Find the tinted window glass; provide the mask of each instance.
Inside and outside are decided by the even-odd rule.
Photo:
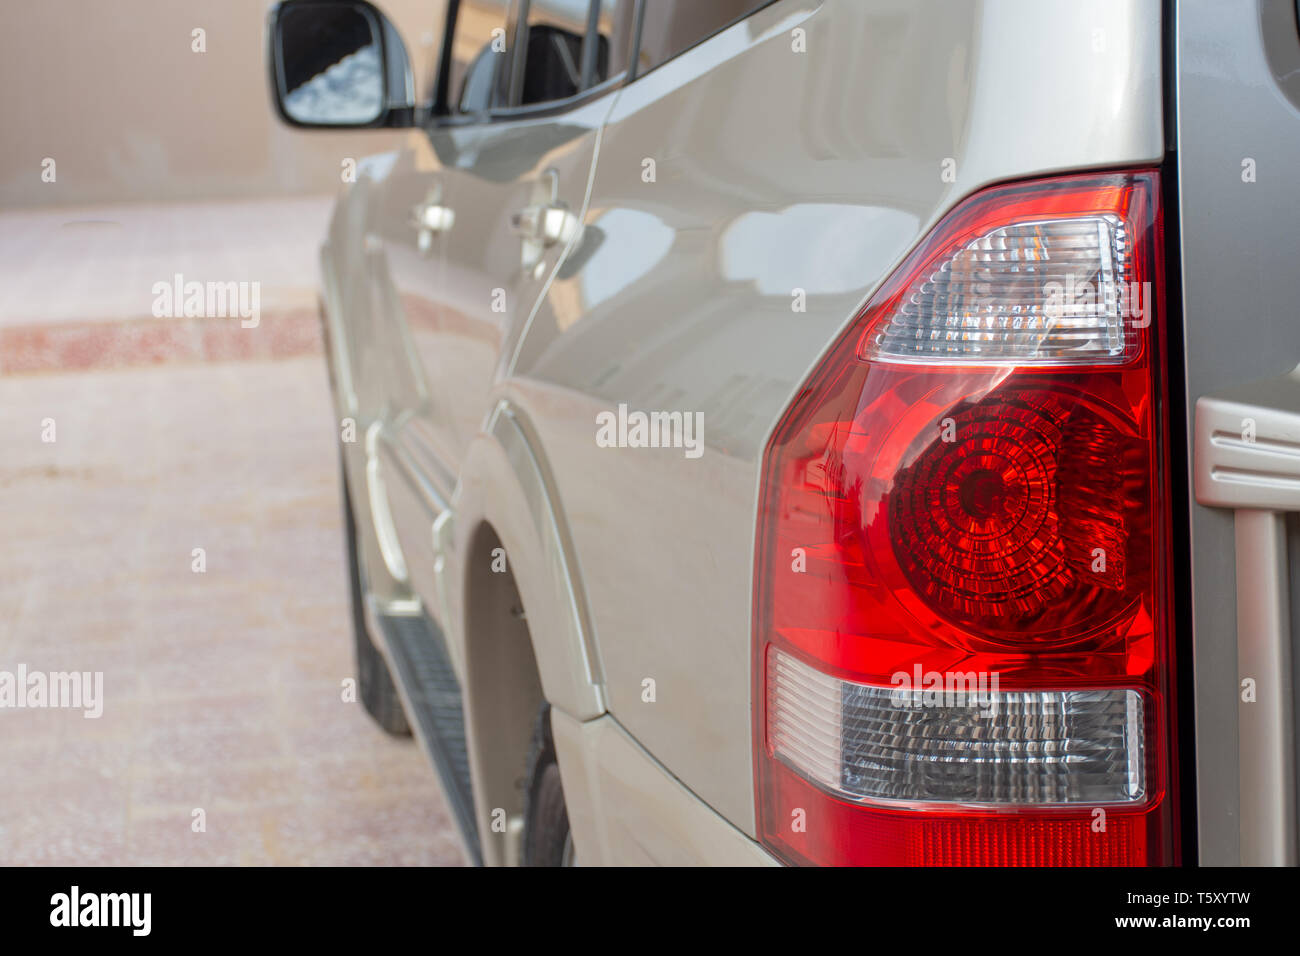
[[[650,0],[646,3],[638,59],[638,75],[654,68],[769,3],[772,0]]]
[[[528,6],[528,28],[522,76],[515,79],[521,84],[517,101],[522,106],[563,99],[576,95],[582,88],[583,39],[585,35],[590,7],[589,0],[531,0]]]
[[[477,113],[505,101],[508,55],[507,15],[511,0],[461,0],[452,38],[451,63],[447,102],[453,112]]]
[[[592,61],[592,71],[590,85],[596,85],[627,70],[631,39],[635,24],[635,0],[597,0],[599,10],[593,51],[589,55]]]

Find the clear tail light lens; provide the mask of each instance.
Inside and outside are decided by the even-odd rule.
[[[1050,179],[988,190],[959,205],[885,283],[811,376],[775,431],[764,458],[755,595],[756,765],[760,834],[767,845],[791,863],[1173,863],[1172,654],[1168,622],[1168,521],[1161,344],[1158,182],[1154,171]]]
[[[1137,344],[1122,317],[1122,299],[1135,279],[1135,265],[1125,220],[1109,214],[1024,222],[989,230],[912,282],[893,312],[874,329],[866,355],[880,361],[940,362],[962,365],[1013,364],[1042,365],[1117,363],[1131,353]]]
[[[827,789],[849,800],[984,806],[1139,804],[1145,799],[1144,702],[1140,692],[1120,688],[1080,691],[992,691],[972,674],[933,690],[873,686],[830,676],[773,647],[768,657],[768,702],[773,755]]]

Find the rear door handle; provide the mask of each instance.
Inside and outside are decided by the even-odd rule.
[[[547,250],[562,243],[568,244],[581,230],[581,225],[576,217],[559,198],[559,172],[553,168],[547,170],[531,185],[528,205],[510,216],[511,229],[521,238],[521,264],[525,272],[533,272],[538,278],[545,268],[544,257]]]
[[[524,240],[539,243],[544,247],[548,248],[570,237],[577,220],[562,204],[555,203],[529,205],[511,216],[511,228]]]

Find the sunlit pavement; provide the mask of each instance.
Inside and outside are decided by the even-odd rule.
[[[325,235],[332,201],[328,196],[290,199],[130,204],[0,211],[0,375],[186,362],[279,358],[305,354],[317,347],[318,248]],[[182,300],[160,297],[159,286],[184,288],[191,283],[237,288],[256,312],[246,319],[225,311],[203,318],[187,315]]]
[[[280,310],[313,303],[317,286],[317,253],[330,217],[331,196],[268,200],[238,200],[180,203],[138,203],[8,210],[0,212],[0,326],[69,324],[150,316],[153,312],[155,282],[172,280],[176,273],[195,281],[257,281],[260,285],[263,310]]]
[[[103,672],[103,715],[89,720],[78,710],[0,708],[0,864],[448,864],[463,860],[432,773],[413,742],[386,737],[355,703],[344,701],[344,683],[353,673],[337,480],[336,438],[323,359],[318,354],[276,361],[204,362],[0,376],[0,670]],[[194,570],[199,548],[206,570]]]

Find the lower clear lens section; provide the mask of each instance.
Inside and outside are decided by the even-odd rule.
[[[1144,699],[1140,691],[1120,689],[999,692],[995,675],[950,672],[945,674],[904,673],[891,688],[855,683],[827,675],[774,648],[768,655],[767,690],[768,743],[775,755],[805,777],[849,800],[1022,806],[1136,804],[1145,799]]]

